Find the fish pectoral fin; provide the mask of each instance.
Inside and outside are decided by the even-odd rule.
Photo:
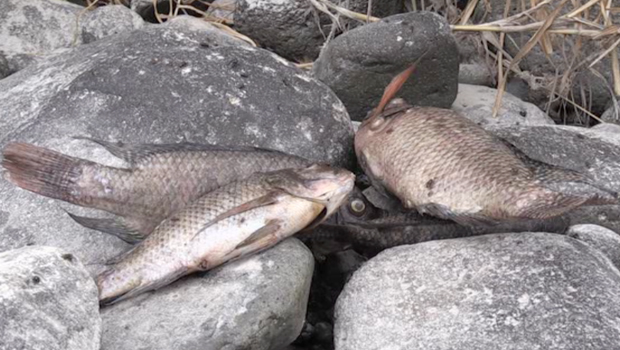
[[[458,213],[441,204],[433,203],[428,203],[415,207],[420,214],[428,214],[443,219],[453,221],[460,225],[469,227],[484,226],[493,226],[498,225],[500,221],[482,214],[468,213]]]
[[[275,204],[281,201],[285,193],[279,190],[275,190],[263,196],[254,199],[236,207],[224,212],[213,219],[204,225],[192,238],[193,239],[206,229],[220,221],[225,219],[242,213],[251,210],[261,207]]]
[[[91,229],[106,233],[116,237],[130,244],[134,244],[139,242],[146,238],[145,234],[136,229],[131,227],[126,221],[121,218],[93,218],[80,216],[67,212],[67,215],[79,224],[89,229]]]
[[[261,244],[266,243],[270,240],[274,240],[278,238],[276,234],[280,229],[282,225],[282,220],[278,219],[272,219],[264,226],[254,232],[243,241],[236,246],[235,249],[236,250],[242,249],[260,241]]]
[[[196,267],[197,270],[206,271],[224,263],[228,263],[250,254],[259,252],[268,248],[276,244],[281,239],[277,234],[281,227],[282,220],[276,219],[272,219],[267,224],[251,234],[243,241],[237,245],[234,249],[227,254],[223,256],[216,261],[212,261],[209,257],[204,257],[200,263]]]

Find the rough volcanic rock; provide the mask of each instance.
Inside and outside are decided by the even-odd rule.
[[[100,350],[101,322],[97,294],[97,287],[85,268],[77,258],[65,250],[52,247],[38,246],[30,246],[0,253],[0,328],[0,349],[7,350],[21,349],[44,350]]]
[[[81,33],[81,39],[82,43],[88,43],[107,36],[124,33],[136,29],[142,28],[145,24],[141,17],[133,11],[122,5],[109,5],[99,7],[91,11],[85,12],[80,21]]]
[[[304,321],[314,263],[312,255],[306,247],[296,239],[291,238],[266,251],[220,267],[202,275],[191,275],[159,290],[129,299],[102,309],[103,327],[102,350],[128,350],[141,349],[160,350],[253,349],[260,350],[279,349],[291,343],[300,334]]]
[[[394,350],[434,349],[438,350],[457,349],[550,349],[617,349],[620,341],[620,296],[617,291],[620,286],[620,273],[602,253],[580,241],[563,235],[544,233],[521,233],[517,234],[499,234],[430,242],[398,247],[384,251],[357,270],[342,292],[336,305],[335,348],[339,350],[389,349]]]
[[[458,90],[459,59],[457,46],[445,19],[432,12],[411,12],[387,17],[378,22],[368,24],[345,33],[329,42],[313,66],[313,74],[326,84],[339,96],[353,120],[362,120],[372,108],[377,105],[386,87],[393,78],[408,67],[425,52],[429,50],[418,66],[416,70],[397,95],[416,105],[449,108],[454,101]]]
[[[29,142],[74,156],[114,166],[125,166],[97,145],[71,137],[86,136],[112,141],[167,143],[183,141],[227,145],[259,146],[345,166],[353,162],[353,132],[350,120],[343,105],[327,87],[272,53],[254,48],[217,30],[195,17],[107,37],[47,61],[31,66],[0,81],[0,120],[0,146],[12,141]],[[102,262],[128,247],[124,242],[99,232],[83,228],[68,217],[63,208],[79,215],[93,216],[92,211],[18,189],[4,179],[0,182],[0,230],[4,238],[0,243],[0,251],[31,244],[61,246],[88,263]]]
[[[238,0],[234,18],[235,28],[240,32],[250,37],[260,45],[273,51],[283,57],[295,61],[312,61],[318,56],[322,46],[331,30],[332,20],[326,15],[315,9],[309,1],[301,0]],[[383,17],[398,13],[401,2],[394,0],[373,1],[372,12],[374,16]],[[368,1],[364,0],[332,1],[343,7],[348,8],[354,11],[366,13]],[[347,20],[341,19],[343,26],[347,26]]]

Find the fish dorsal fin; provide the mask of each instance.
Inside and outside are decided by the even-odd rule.
[[[281,201],[285,193],[281,191],[276,190],[269,193],[265,195],[228,210],[218,215],[203,226],[192,238],[192,240],[196,238],[199,235],[206,229],[220,221],[225,219],[242,213],[254,209],[261,207],[275,204]]]
[[[124,160],[133,166],[139,163],[146,158],[153,155],[177,152],[216,152],[220,151],[225,152],[259,152],[290,157],[303,158],[282,151],[265,148],[250,146],[239,146],[193,143],[189,142],[157,144],[152,143],[136,144],[130,144],[122,142],[110,142],[88,137],[75,136],[72,138],[90,141],[100,145],[113,155]]]
[[[421,60],[428,53],[428,49],[408,68],[394,77],[384,90],[384,93],[377,108],[376,108],[368,119],[372,119],[381,113],[389,102],[394,98],[411,75]]]

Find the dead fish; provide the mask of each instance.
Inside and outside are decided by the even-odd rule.
[[[355,136],[355,151],[360,165],[369,177],[374,187],[380,188],[387,194],[396,196],[405,208],[444,219],[452,220],[463,225],[493,225],[505,220],[543,219],[557,216],[583,205],[617,204],[618,193],[600,187],[584,174],[539,162],[530,158],[511,145],[454,111],[431,107],[414,107],[401,98],[393,98],[399,89],[414,69],[415,64],[398,76],[387,86],[380,104],[361,124]],[[579,189],[574,193],[565,192],[566,187]]]
[[[2,165],[8,172],[9,181],[22,188],[41,195],[61,200],[84,207],[99,209],[119,216],[111,219],[90,218],[69,214],[76,222],[86,227],[114,235],[130,243],[138,242],[150,234],[162,220],[185,205],[211,190],[238,179],[244,179],[254,173],[310,165],[310,160],[277,151],[252,147],[235,147],[189,143],[167,144],[135,144],[111,143],[100,140],[78,137],[98,143],[115,156],[129,162],[130,168],[109,167],[94,162],[69,156],[58,152],[30,144],[17,142],[9,144],[4,148]]]
[[[570,221],[567,214],[546,219],[527,219],[510,222],[501,222],[496,225],[470,226],[463,226],[453,221],[440,219],[430,216],[422,216],[414,212],[406,214],[388,215],[380,218],[363,222],[341,224],[331,223],[323,223],[312,230],[301,232],[296,236],[306,244],[312,247],[312,252],[319,252],[324,255],[335,250],[339,250],[350,247],[367,256],[373,256],[386,249],[402,245],[415,244],[429,241],[469,237],[489,234],[531,232],[544,232],[564,234],[570,225]]]
[[[206,271],[232,260],[252,254],[273,246],[284,239],[303,229],[310,229],[319,224],[337,210],[353,187],[355,176],[349,171],[324,165],[312,165],[308,167],[253,174],[245,180],[235,181],[206,194],[163,221],[154,232],[124,255],[112,266],[97,277],[101,304],[110,304],[169,284],[181,277],[197,271]]]

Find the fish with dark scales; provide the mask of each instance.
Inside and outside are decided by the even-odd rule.
[[[149,236],[117,259],[115,263],[97,276],[100,304],[107,305],[168,285],[183,276],[199,271],[206,271],[228,262],[269,248],[301,230],[314,228],[330,216],[343,204],[354,185],[354,174],[346,170],[318,164],[307,167],[256,173],[245,179],[232,182],[204,195],[163,221]]]
[[[396,77],[387,87],[380,103],[361,124],[355,136],[355,151],[361,166],[374,186],[386,194],[396,196],[405,208],[469,226],[492,225],[512,220],[545,219],[558,216],[583,205],[618,204],[618,194],[595,184],[587,175],[536,161],[455,111],[431,107],[414,107],[401,98],[393,98],[414,70],[415,64]]]
[[[103,210],[118,216],[104,219],[83,217],[69,214],[77,223],[89,228],[112,234],[130,243],[139,242],[151,233],[162,220],[202,195],[232,181],[246,178],[255,173],[311,165],[310,160],[273,150],[250,147],[234,147],[189,143],[165,144],[132,144],[114,143],[78,137],[98,143],[111,153],[129,163],[129,168],[118,168],[106,166],[87,160],[75,158],[49,149],[30,144],[18,142],[9,143],[4,149],[2,165],[8,172],[8,179],[15,185],[38,194],[85,207]]]

